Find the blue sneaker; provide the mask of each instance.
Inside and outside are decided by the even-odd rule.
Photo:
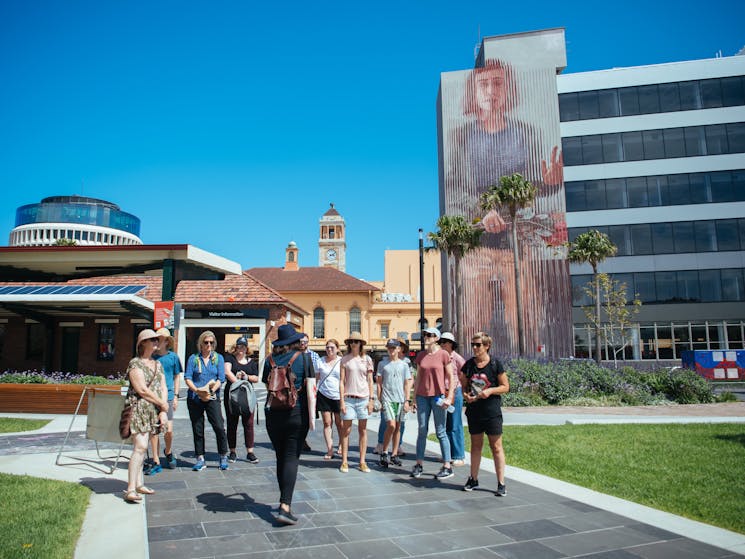
[[[166,465],[169,469],[173,469],[176,468],[177,464],[177,460],[176,459],[172,453],[166,455]]]
[[[206,467],[205,461],[203,457],[200,457],[197,461],[195,465],[192,467],[193,471],[200,471],[205,469]]]
[[[159,463],[155,463],[148,469],[144,470],[144,475],[155,475],[161,472],[162,472],[162,467]]]
[[[228,462],[228,456],[226,455],[222,455],[221,457],[220,455],[219,465],[219,469],[225,471],[223,470],[228,470],[229,467]]]

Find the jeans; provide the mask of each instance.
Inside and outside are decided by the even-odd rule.
[[[462,413],[463,403],[463,395],[462,388],[459,386],[455,388],[453,405],[455,409],[453,413],[447,413],[446,428],[447,436],[451,446],[452,458],[455,460],[465,460],[465,445]]]
[[[228,445],[219,400],[216,399],[203,402],[199,399],[187,398],[187,406],[192,426],[195,452],[196,456],[204,456],[205,450],[204,421],[205,412],[217,439],[218,453],[222,456],[228,454]]]
[[[418,427],[418,432],[416,448],[416,458],[418,462],[423,460],[426,447],[430,413],[433,415],[435,426],[436,435],[439,441],[443,461],[447,463],[451,462],[451,450],[446,431],[446,419],[447,411],[441,407],[436,405],[435,402],[439,396],[424,396],[416,395]]]
[[[280,504],[291,505],[298,472],[299,460],[309,428],[308,409],[304,406],[299,405],[291,410],[266,410],[266,426],[268,434],[274,448],[276,457],[276,472],[280,493]]]
[[[253,422],[254,418],[254,414],[247,415],[233,414],[230,411],[229,399],[225,398],[224,403],[225,411],[225,415],[227,422],[227,437],[229,449],[235,449],[237,444],[237,432],[239,420],[241,421],[243,428],[245,445],[247,449],[254,447],[254,427]],[[228,392],[226,389],[226,396]]]

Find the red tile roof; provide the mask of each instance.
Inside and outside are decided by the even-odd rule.
[[[281,293],[292,292],[302,292],[355,291],[359,292],[380,291],[377,287],[331,267],[307,267],[296,270],[285,270],[281,268],[252,268],[244,272],[254,277]]]
[[[243,273],[242,275],[228,275],[223,281],[205,280],[183,280],[178,284],[175,295],[175,300],[181,303],[243,303],[282,304],[287,302],[286,298],[273,289],[247,274]]]

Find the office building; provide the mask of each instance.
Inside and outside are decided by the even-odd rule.
[[[636,293],[643,304],[636,318],[629,345],[617,354],[628,359],[662,359],[679,360],[684,349],[740,349],[744,347],[745,287],[745,55],[561,75],[557,77],[560,113],[569,240],[592,228],[607,233],[618,248],[618,254],[602,263],[599,270],[626,284],[629,297]],[[580,307],[590,302],[581,289],[591,278],[590,265],[571,265],[575,356],[592,355],[593,333]],[[604,357],[613,360],[613,351],[604,346]]]

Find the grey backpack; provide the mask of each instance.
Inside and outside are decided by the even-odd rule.
[[[232,383],[229,392],[229,408],[232,414],[237,415],[248,415],[253,414],[257,406],[257,400],[255,391],[252,383],[246,380],[238,380]]]

